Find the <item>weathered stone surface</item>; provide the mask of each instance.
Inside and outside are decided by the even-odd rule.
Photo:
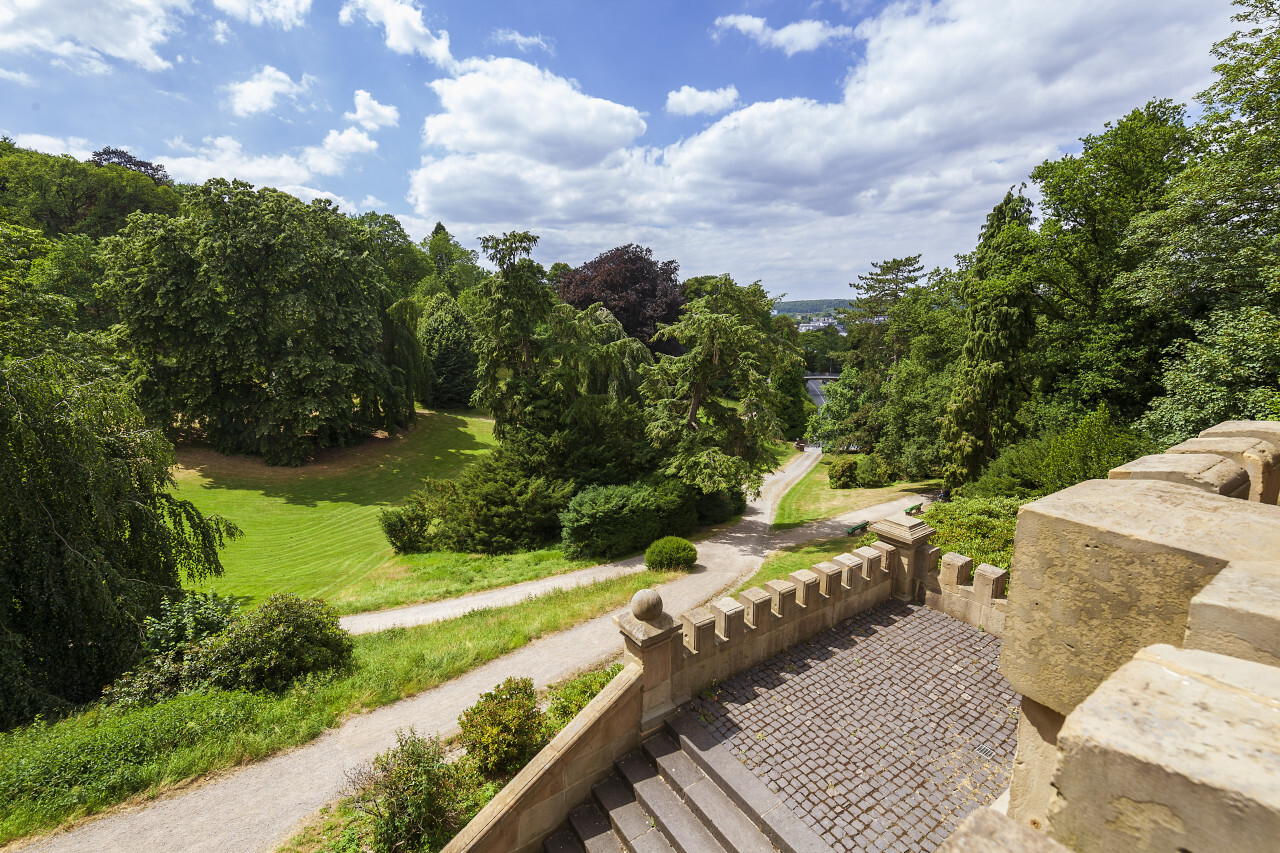
[[[1199,437],[1248,437],[1260,439],[1269,442],[1280,450],[1280,421],[1271,420],[1267,421],[1228,421],[1220,423],[1201,432]]]
[[[953,552],[949,552],[941,557],[940,583],[946,586],[969,585],[972,578],[974,560],[972,558]]]
[[[1008,604],[1001,669],[1017,691],[1065,715],[1138,650],[1153,643],[1182,644],[1191,601],[1228,563],[1252,561],[1280,554],[1280,507],[1230,499],[1173,483],[1144,480],[1095,480],[1082,483],[1021,507],[1012,564],[1015,578]]]
[[[990,808],[982,808],[972,813],[938,850],[938,853],[1071,853],[1068,849],[1040,832],[1029,828]]]
[[[1152,480],[1183,484],[1213,493],[1232,497],[1247,498],[1249,493],[1249,478],[1243,467],[1230,460],[1215,454],[1202,453],[1158,454],[1141,457],[1111,470],[1108,475],[1109,480]]]
[[[1280,554],[1275,563],[1239,562],[1226,567],[1198,594],[1191,600],[1183,647],[1201,649],[1273,666],[1280,666]]]
[[[1068,716],[1059,735],[1060,763],[1053,782],[1059,792],[1048,817],[1050,835],[1080,853],[1099,851],[1230,851],[1234,853],[1274,852],[1280,839],[1280,669],[1206,652],[1159,645],[1143,649]]]
[[[1248,499],[1275,505],[1280,487],[1280,470],[1276,469],[1280,461],[1280,454],[1271,442],[1252,437],[1211,435],[1191,439],[1168,449],[1167,454],[1216,454],[1234,462],[1246,471],[1250,482]]]
[[[1052,780],[1057,767],[1057,746],[1058,734],[1064,722],[1064,716],[1028,698],[1022,697],[1018,722],[1017,747],[1012,775],[1008,813],[1009,817],[1034,829],[1041,829],[1046,825],[1048,810],[1054,796]]]
[[[663,603],[660,594],[655,590],[646,588],[636,592],[631,601],[631,612],[638,619],[644,621],[654,620],[662,613]]]
[[[983,563],[975,570],[973,586],[975,598],[981,603],[986,604],[997,598],[1003,598],[1006,594],[1009,575],[1008,571],[989,564]]]

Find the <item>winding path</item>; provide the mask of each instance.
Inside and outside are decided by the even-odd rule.
[[[8,848],[44,853],[93,853],[149,851],[172,853],[224,853],[228,851],[274,851],[321,807],[340,797],[347,783],[347,772],[393,745],[396,731],[413,727],[422,734],[437,731],[446,737],[456,732],[456,717],[484,692],[511,675],[531,677],[539,687],[554,683],[616,655],[621,645],[610,613],[541,639],[437,687],[356,717],[310,742],[198,786],[92,820],[70,830]],[[817,450],[804,453],[767,479],[761,496],[749,504],[740,523],[699,543],[698,570],[661,586],[665,609],[676,614],[705,602],[756,573],[769,549],[837,535],[853,520],[876,520],[919,501],[911,496],[770,536],[770,524],[782,496],[820,459]],[[558,583],[534,588],[542,580],[430,605],[383,611],[354,626],[356,630],[380,630],[391,625],[422,624],[483,607],[501,606],[558,586],[584,583],[585,573],[596,573],[596,579],[637,571],[634,559],[547,579]]]

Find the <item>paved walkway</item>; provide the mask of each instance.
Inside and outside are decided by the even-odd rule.
[[[708,728],[837,851],[934,851],[972,810],[992,802],[1007,787],[1015,750],[1017,696],[997,669],[1000,640],[929,608],[889,601],[740,674],[693,700],[692,707]]]
[[[439,732],[446,737],[456,732],[456,717],[486,691],[510,676],[528,676],[542,688],[617,655],[622,645],[609,613],[541,639],[433,689],[354,718],[305,745],[248,766],[200,786],[132,809],[115,812],[66,832],[22,846],[26,850],[54,853],[161,851],[168,853],[215,853],[275,850],[321,807],[342,796],[348,771],[394,745],[396,731],[413,727],[420,733]],[[740,523],[698,544],[699,562],[696,570],[661,587],[666,609],[676,614],[706,602],[754,574],[771,548],[836,535],[854,519],[878,519],[919,501],[913,496],[855,512],[838,519],[789,530],[770,538],[770,523],[781,497],[821,456],[816,450],[802,455],[767,480],[760,497],[750,503]]]

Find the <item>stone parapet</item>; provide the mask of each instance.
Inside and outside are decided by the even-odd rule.
[[[992,809],[983,807],[978,809],[968,816],[940,848],[937,853],[1070,853],[1070,850],[1041,833],[1027,827]]]
[[[1202,651],[1157,645],[1139,651],[1067,717],[1057,740],[1060,755],[1053,783],[1057,793],[1049,814],[1049,835],[1080,853],[1127,850],[1168,851],[1228,850],[1232,853],[1262,853],[1276,850],[1280,837],[1280,669]]]
[[[1280,487],[1280,470],[1276,470],[1280,462],[1280,456],[1275,445],[1268,441],[1248,436],[1227,436],[1211,434],[1188,440],[1168,449],[1166,454],[1213,454],[1231,461],[1245,471],[1249,481],[1248,500],[1275,505]]]
[[[939,557],[937,553],[928,554],[926,563],[930,564],[921,583],[924,603],[972,626],[1002,638],[1005,629],[1009,572],[989,564],[981,564],[975,570],[972,558],[952,552]],[[930,551],[937,552],[941,550],[930,545]]]
[[[1216,494],[1239,498],[1248,498],[1250,491],[1250,480],[1244,468],[1232,461],[1214,453],[1188,453],[1148,455],[1112,469],[1108,474],[1108,478],[1114,480],[1152,480],[1181,484]]]

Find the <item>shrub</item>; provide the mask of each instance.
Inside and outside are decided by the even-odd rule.
[[[573,557],[582,556],[612,558],[640,550],[664,534],[688,534],[698,525],[697,493],[674,478],[623,485],[587,487],[574,497],[560,517],[566,553]]]
[[[161,655],[200,640],[207,636],[220,632],[233,622],[239,615],[239,608],[231,597],[220,597],[214,592],[207,593],[189,592],[179,597],[162,599],[157,616],[146,618],[144,622],[146,637],[144,646],[147,652],[153,655]]]
[[[482,773],[490,775],[517,771],[544,744],[545,716],[538,706],[532,679],[511,677],[484,695],[459,717],[460,739],[466,747],[468,754]]]
[[[222,632],[207,638],[188,652],[183,677],[184,685],[205,684],[227,689],[282,690],[298,677],[310,673],[347,667],[351,662],[354,646],[351,636],[339,626],[336,614],[327,603],[318,599],[304,599],[292,594],[276,594]]]
[[[922,517],[938,531],[931,539],[931,544],[940,548],[944,554],[953,551],[973,558],[976,564],[985,562],[1006,569],[1010,567],[1018,507],[1027,501],[1014,498],[961,498],[946,502],[933,503]]]
[[[859,487],[866,488],[875,488],[883,486],[891,480],[891,473],[882,459],[874,454],[864,455],[860,454],[857,458],[857,479]]]
[[[718,524],[744,512],[746,505],[745,495],[740,491],[719,491],[698,494],[696,505],[698,523],[703,525],[712,524]]]
[[[421,738],[410,729],[409,733],[397,732],[397,746],[377,756],[370,765],[349,777],[356,792],[351,806],[366,816],[371,844],[376,851],[438,850],[457,834],[496,792],[496,787],[484,781],[471,761],[448,762],[439,737]]]
[[[152,705],[175,696],[184,691],[184,660],[186,649],[176,648],[150,658],[134,669],[122,674],[115,682],[103,689],[102,700],[106,705],[118,705],[122,709],[130,709]]]
[[[645,564],[647,568],[655,570],[689,569],[693,567],[697,560],[697,549],[692,543],[679,537],[667,536],[653,542],[645,552]]]
[[[841,456],[830,464],[828,474],[830,488],[840,489],[855,488],[858,484],[857,472],[858,466],[858,460],[856,456]]]
[[[575,717],[622,669],[622,664],[614,664],[604,669],[591,671],[581,674],[550,691],[546,714],[549,734],[557,733]]]

